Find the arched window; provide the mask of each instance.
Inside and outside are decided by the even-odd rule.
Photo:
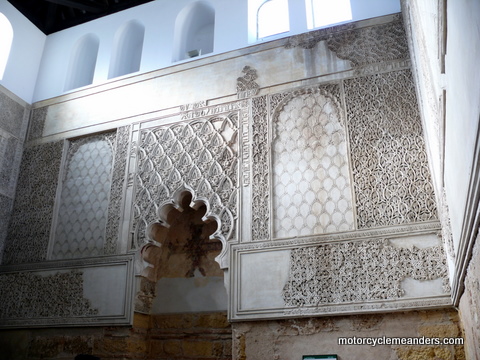
[[[93,34],[87,34],[78,40],[74,47],[70,56],[70,60],[65,85],[65,91],[88,85],[90,85],[93,81],[99,46],[99,40],[97,36]]]
[[[352,16],[350,0],[306,0],[307,21],[307,25],[309,29],[330,25],[346,21],[352,20]]]
[[[13,29],[10,22],[4,14],[0,13],[0,81],[3,77],[4,73],[10,53],[12,43],[13,39]]]
[[[145,28],[142,24],[137,21],[129,21],[118,30],[115,36],[113,50],[110,65],[108,79],[139,71],[141,60],[143,47]]]
[[[194,57],[206,54],[213,52],[214,48],[215,9],[209,4],[202,1],[198,1],[188,5],[181,10],[176,19],[175,26],[173,61],[177,61]]]
[[[289,21],[288,0],[267,0],[260,5],[257,12],[257,39],[259,39],[284,32],[288,32],[290,28]]]

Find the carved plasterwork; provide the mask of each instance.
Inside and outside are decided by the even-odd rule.
[[[337,85],[329,85],[316,88],[307,88],[290,93],[276,108],[273,118],[272,168],[273,184],[273,221],[274,237],[286,237],[352,230],[354,226],[354,221],[346,136],[343,113],[339,101],[339,90]]]
[[[269,133],[268,129],[269,125],[267,106],[267,96],[261,96],[252,99],[252,205],[253,209],[252,214],[252,240],[270,239],[270,194],[269,165],[269,157],[268,153],[269,147]]]
[[[0,319],[9,319],[52,318],[63,318],[81,316],[94,316],[99,312],[91,306],[90,301],[83,297],[83,276],[82,272],[73,270],[68,272],[60,272],[53,275],[42,276],[37,274],[27,272],[0,274],[0,286],[3,290],[0,294],[0,300],[2,305],[0,308]]]
[[[409,69],[350,79],[345,81],[345,96],[352,162],[357,211],[357,225],[361,228],[425,221],[436,219],[436,204],[428,166],[420,119],[418,111],[413,81]]]
[[[0,109],[2,110],[0,113],[0,129],[8,132],[18,138],[22,138],[22,130],[24,122],[23,121],[25,109],[23,106],[2,92],[0,92]]]
[[[7,194],[13,197],[15,189],[15,182],[19,164],[20,156],[18,155],[21,151],[22,144],[17,138],[10,134],[0,130],[0,193]]]
[[[453,240],[453,236],[451,228],[450,214],[445,190],[444,188],[442,195],[442,202],[441,207],[440,220],[442,225],[442,229],[441,233],[447,252],[451,259],[455,259],[456,255],[455,254],[455,250]]]
[[[135,189],[134,212],[132,229],[133,239],[131,247],[137,249],[147,242],[145,231],[152,223],[167,221],[159,211],[168,203],[174,204],[180,193],[188,190],[193,196],[192,201],[202,200],[207,206],[205,217],[211,217],[217,221],[218,228],[212,236],[221,240],[224,244],[224,251],[226,251],[226,241],[236,237],[238,177],[238,111],[231,114],[196,120],[189,122],[142,130],[137,151],[137,172],[135,178]]]
[[[4,255],[3,264],[9,264],[41,261],[46,258],[56,192],[62,152],[64,142],[60,141],[27,148],[24,152],[20,170],[15,201],[8,233]]]
[[[342,25],[326,29],[322,29],[290,37],[285,45],[286,48],[301,47],[307,49],[314,48],[319,41],[326,41],[328,48],[336,54],[341,59],[350,61],[353,67],[369,64],[393,60],[408,59],[409,55],[406,37],[402,21],[399,16],[396,20],[388,23],[358,28],[353,24]]]
[[[13,204],[13,200],[6,196],[0,194],[0,219],[3,219],[0,223],[0,264],[3,262],[1,261],[5,244],[5,239],[7,234],[8,226],[12,209]]]
[[[286,307],[317,306],[324,304],[332,304],[394,299],[400,299],[405,293],[401,286],[401,282],[406,278],[411,278],[417,280],[433,280],[442,277],[444,284],[444,292],[448,293],[448,278],[445,255],[441,246],[420,249],[415,247],[410,249],[395,247],[386,238],[366,241],[326,244],[310,247],[295,248],[291,251],[290,272],[288,281],[283,290],[283,296]]]
[[[78,257],[95,256],[103,254],[110,192],[115,133],[111,132],[82,138],[71,141],[67,154],[65,165],[64,176],[56,226],[54,242],[51,259],[69,259]]]
[[[28,134],[28,140],[34,140],[42,137],[46,118],[48,110],[48,107],[45,107],[32,110]]]
[[[125,126],[117,129],[115,143],[115,152],[113,166],[112,181],[110,189],[110,195],[108,209],[108,215],[106,227],[106,231],[104,249],[104,253],[110,255],[115,254],[117,250],[117,241],[119,237],[119,227],[121,220],[121,207],[124,184],[126,180],[126,168],[128,153],[130,130],[130,126]]]
[[[237,78],[237,95],[238,99],[241,99],[254,96],[258,94],[259,90],[259,85],[255,81],[258,77],[255,69],[254,69],[249,66],[245,66],[242,71],[245,74],[241,77]]]

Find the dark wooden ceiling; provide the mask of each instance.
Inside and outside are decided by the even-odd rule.
[[[153,0],[7,0],[44,33],[49,34],[68,28],[126,9],[152,1]]]

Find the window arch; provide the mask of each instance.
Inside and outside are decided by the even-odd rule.
[[[175,24],[174,46],[173,61],[177,61],[194,57],[214,52],[215,9],[208,2],[198,1],[188,5],[181,10],[176,19]]]
[[[277,34],[287,32],[290,30],[289,19],[288,0],[265,0],[259,7],[257,11],[257,39],[263,38]]]
[[[330,25],[346,21],[352,20],[352,16],[350,0],[306,0],[307,21],[307,25],[309,29]]]
[[[88,85],[90,85],[93,81],[99,46],[99,40],[97,36],[93,34],[88,34],[77,40],[70,56],[69,66],[65,83],[65,91]]]
[[[123,25],[117,32],[115,36],[113,50],[110,65],[108,79],[139,71],[141,62],[145,30],[145,26],[136,20],[132,20]]]
[[[6,16],[2,13],[0,13],[0,73],[0,80],[2,79],[4,74],[5,70],[9,57],[14,34],[13,29],[10,22]]]

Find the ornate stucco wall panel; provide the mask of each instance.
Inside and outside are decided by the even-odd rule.
[[[140,133],[136,154],[137,165],[134,180],[135,198],[133,204],[133,222],[131,230],[133,234],[131,248],[137,249],[151,240],[147,238],[146,231],[150,225],[163,220],[161,209],[168,203],[174,204],[185,189],[193,195],[192,201],[202,200],[207,206],[205,217],[213,217],[219,226],[212,236],[222,240],[224,250],[217,260],[222,266],[226,266],[226,242],[237,237],[236,230],[238,217],[237,202],[239,182],[238,166],[239,147],[238,142],[239,120],[239,110],[229,113],[195,119],[189,122],[143,129]]]
[[[382,226],[437,219],[435,199],[427,159],[412,77],[408,69],[345,80],[345,96],[351,151],[357,211],[357,223],[359,228]]]
[[[273,117],[272,169],[273,173],[272,189],[273,195],[273,218],[274,237],[286,237],[352,230],[354,225],[352,198],[345,126],[340,103],[338,86],[332,85],[318,88],[304,89],[288,94],[276,108]]]
[[[51,226],[53,218],[53,211],[60,167],[62,158],[63,141],[59,141],[31,147],[24,151],[17,188],[17,192],[8,232],[6,245],[3,260],[3,264],[10,264],[42,261],[46,259]]]
[[[243,320],[259,318],[288,317],[385,311],[447,306],[451,304],[445,255],[438,234],[439,222],[365,231],[357,231],[277,241],[232,245],[234,267],[231,271],[232,290],[230,310],[232,320]]]
[[[0,86],[0,191],[0,208],[2,223],[0,226],[0,264],[5,244],[9,221],[11,214],[16,188],[22,155],[26,131],[28,126],[29,106],[7,90]]]
[[[21,327],[69,326],[90,325],[127,325],[131,323],[133,312],[133,259],[132,254],[114,257],[100,257],[89,259],[62,261],[51,261],[33,265],[13,265],[0,267],[0,285],[3,290],[0,294],[0,328]]]
[[[78,139],[71,141],[67,153],[61,192],[51,255],[52,259],[64,259],[102,255],[104,251],[105,237],[105,231],[107,223],[108,210],[114,147],[115,133],[107,133]]]

